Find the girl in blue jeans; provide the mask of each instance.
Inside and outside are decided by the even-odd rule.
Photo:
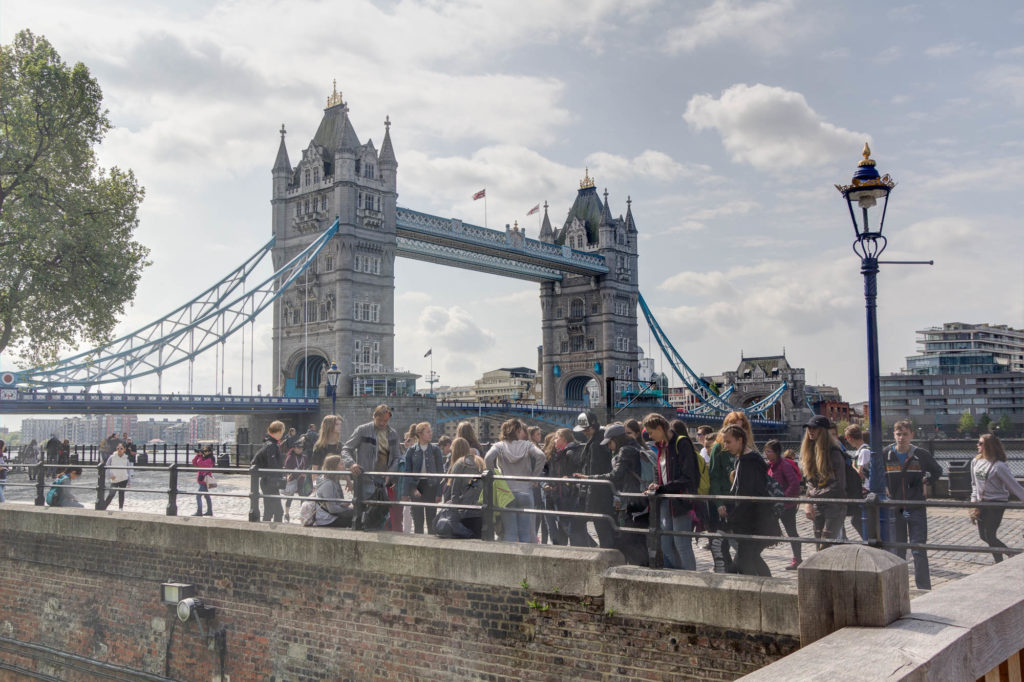
[[[653,413],[644,418],[643,425],[657,449],[655,473],[655,482],[650,484],[648,493],[657,495],[670,494],[695,494],[699,481],[698,456],[687,434],[675,434],[669,427],[667,420],[659,414]],[[691,537],[683,535],[661,535],[661,546],[666,568],[695,570],[696,566]],[[660,500],[659,516],[661,530],[688,532],[694,530],[691,515],[692,503],[685,500]]]

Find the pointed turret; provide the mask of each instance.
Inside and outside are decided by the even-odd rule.
[[[538,239],[542,242],[553,243],[555,237],[548,214],[548,208],[549,206],[547,200],[544,203],[544,216]]]
[[[627,195],[627,212],[625,217],[625,221],[627,229],[627,233],[636,235],[637,231],[634,219],[632,215],[631,208],[631,197]]]
[[[397,167],[397,161],[394,152],[390,135],[390,117],[386,115],[385,124],[385,135],[379,155],[378,165],[383,169],[386,164],[392,167]]]
[[[324,110],[324,116],[313,138],[314,143],[324,148],[325,152],[325,159],[330,160],[339,150],[352,151],[359,147],[360,143],[348,116],[348,105],[343,101],[342,94],[336,90],[336,81],[332,93],[327,99],[327,106]]]
[[[603,193],[604,199],[601,216],[603,224],[609,225],[613,223],[613,219],[609,208],[608,197],[609,193],[606,187]]]
[[[286,130],[283,122],[280,131],[281,137],[276,159],[272,170],[275,172],[282,171],[290,175],[292,169],[286,147],[285,140]]]

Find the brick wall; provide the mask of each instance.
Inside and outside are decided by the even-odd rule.
[[[435,540],[430,538],[282,527],[198,518],[172,518],[88,511],[48,510],[6,505],[0,510],[0,666],[46,673],[65,680],[94,680],[101,665],[113,679],[216,680],[221,668],[215,641],[201,635],[197,622],[178,623],[171,608],[158,601],[161,581],[195,582],[200,597],[217,609],[205,632],[226,631],[225,673],[233,680],[411,679],[732,679],[759,668],[798,648],[792,634],[758,633],[709,624],[622,613],[606,606],[602,576],[621,559],[616,552]],[[146,675],[114,672],[117,666]]]

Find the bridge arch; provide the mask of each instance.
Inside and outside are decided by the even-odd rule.
[[[324,372],[330,367],[330,362],[323,351],[317,348],[309,348],[308,353],[302,352],[294,353],[287,363],[284,377],[285,385],[284,395],[291,397],[316,397]]]
[[[745,394],[741,397],[739,402],[742,408],[748,408],[763,400],[768,397],[768,393],[757,392]],[[783,416],[782,405],[777,401],[764,411],[763,419],[778,421],[783,421]]]
[[[588,391],[588,385],[592,382],[597,382],[597,377],[589,373],[570,375],[563,380],[563,388],[562,392],[565,406],[584,407],[590,406],[590,395]],[[600,391],[600,382],[597,383]]]

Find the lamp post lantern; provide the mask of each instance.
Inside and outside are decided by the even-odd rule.
[[[882,433],[877,320],[877,275],[879,271],[879,257],[886,247],[888,239],[882,234],[889,196],[896,183],[888,174],[880,177],[875,161],[870,158],[871,150],[865,142],[863,156],[849,185],[835,185],[847,202],[855,234],[853,250],[861,259],[861,272],[864,278],[866,313],[869,392],[868,409],[870,446],[872,455],[868,485],[871,492],[883,499],[885,492],[885,468],[882,453]],[[881,523],[883,541],[888,539],[888,515],[883,507]],[[873,223],[871,209],[877,209],[881,199],[881,211],[877,218],[877,225]]]
[[[337,386],[341,372],[335,362],[332,362],[330,367],[326,373],[327,390],[332,400],[332,414],[336,414],[336,406]]]

